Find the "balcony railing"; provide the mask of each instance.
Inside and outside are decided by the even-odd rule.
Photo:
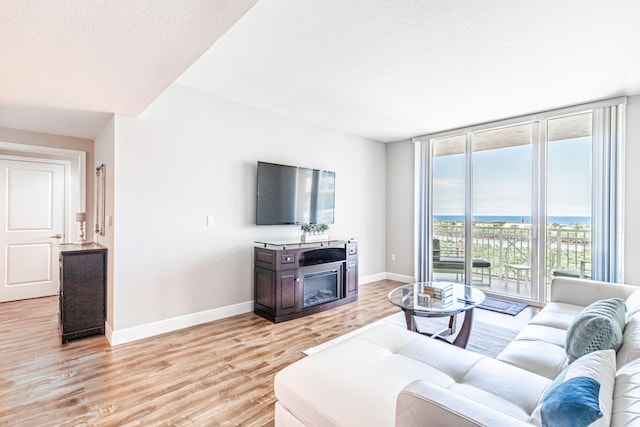
[[[531,224],[480,223],[473,226],[472,253],[473,257],[489,261],[492,267],[491,274],[499,278],[506,277],[506,264],[521,264],[530,265],[532,257],[531,238]],[[552,277],[554,271],[563,270],[574,270],[579,271],[584,262],[591,263],[591,228],[587,225],[560,225],[554,224],[547,227],[546,271],[547,281]],[[442,253],[453,254],[460,257],[464,257],[464,227],[462,222],[442,221],[434,221],[434,238],[440,240]]]

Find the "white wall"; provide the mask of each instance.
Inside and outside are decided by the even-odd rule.
[[[410,141],[400,141],[388,144],[387,151],[387,222],[386,226],[387,242],[387,270],[394,273],[413,276],[413,189],[414,151]],[[640,210],[640,193],[637,186],[640,181],[640,168],[636,166],[640,161],[640,95],[628,97],[626,128],[625,182],[625,245],[624,282],[632,284],[640,284]],[[391,252],[396,254],[396,263],[389,261]],[[406,209],[398,209],[399,205]],[[410,259],[410,263],[405,260]]]
[[[116,343],[183,326],[200,315],[200,319],[253,309],[253,242],[257,240],[299,241],[300,229],[296,226],[255,226],[255,169],[257,160],[332,170],[336,172],[336,222],[328,231],[333,238],[358,237],[360,277],[385,274],[385,145],[220,99],[191,89],[173,85],[136,119],[116,115],[114,157],[115,176],[114,217],[114,301],[113,326]],[[215,215],[215,225],[207,228],[206,215]]]
[[[105,164],[105,215],[109,217],[113,218],[114,184],[114,156],[115,118],[112,117],[95,141],[94,148],[94,162],[87,165],[88,173],[95,177],[95,171],[101,164]],[[107,222],[104,236],[95,233],[95,241],[108,249],[107,270],[107,311],[106,327],[108,332],[106,336],[110,337],[113,329],[114,315],[114,298],[115,294],[114,283],[114,230],[113,225]]]
[[[386,209],[387,215],[386,238],[386,269],[390,278],[405,279],[414,277],[414,209],[414,169],[413,165],[414,153],[414,144],[408,140],[387,144],[387,202]]]

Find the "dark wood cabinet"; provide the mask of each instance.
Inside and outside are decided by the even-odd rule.
[[[346,247],[347,251],[346,272],[345,287],[347,296],[355,294],[356,296],[358,292],[358,248],[356,242],[349,242]]]
[[[106,310],[106,272],[107,250],[101,246],[93,243],[82,245],[69,244],[60,246],[60,326],[62,338],[62,343],[67,343],[69,340],[95,334],[104,334]]]
[[[254,313],[275,322],[284,321],[325,310],[356,300],[358,295],[358,260],[357,241],[333,241],[313,244],[277,244],[261,243],[259,247],[254,247]]]

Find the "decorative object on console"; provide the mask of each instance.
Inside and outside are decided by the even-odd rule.
[[[301,229],[303,233],[301,237],[301,242],[305,243],[312,242],[329,241],[329,236],[325,233],[330,227],[326,224],[312,224],[306,223],[301,225]]]
[[[86,220],[86,212],[77,212],[76,215],[76,220],[79,224],[79,237],[77,242],[75,243],[80,244],[85,244],[84,224]]]

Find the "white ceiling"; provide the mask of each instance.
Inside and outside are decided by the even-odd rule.
[[[640,94],[640,0],[482,0],[261,0],[176,82],[223,97],[354,134],[386,142],[443,130],[621,95]]]
[[[49,0],[3,0],[0,14],[0,126],[90,138],[94,138],[113,112],[136,116],[173,82],[232,100],[350,133],[386,142],[456,127],[617,96],[640,94],[640,1],[634,0],[421,0],[259,0],[223,0]]]
[[[254,4],[257,0],[29,0],[3,0],[0,4],[0,127],[5,127],[94,139],[114,112],[134,116],[142,111]]]

